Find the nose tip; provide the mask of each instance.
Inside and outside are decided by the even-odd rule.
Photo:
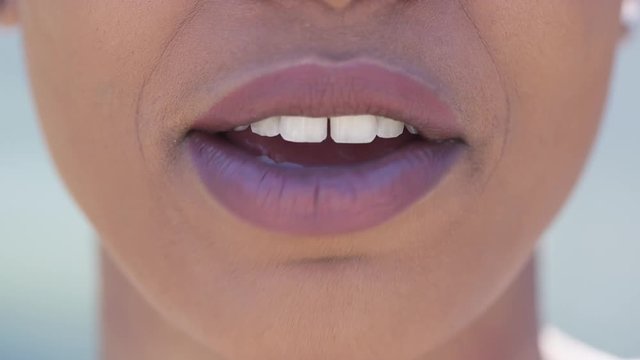
[[[323,0],[323,2],[329,6],[331,8],[337,10],[341,10],[347,7],[352,3],[356,1],[354,0]]]

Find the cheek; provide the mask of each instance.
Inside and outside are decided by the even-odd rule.
[[[469,2],[468,9],[500,75],[509,100],[509,121],[503,153],[475,211],[483,214],[484,224],[477,224],[477,228],[492,228],[491,232],[503,240],[495,248],[505,248],[517,238],[530,248],[564,201],[582,168],[597,131],[607,91],[612,60],[619,33],[619,1],[606,2],[596,1],[537,1],[495,1]],[[501,220],[491,222],[489,218]]]
[[[140,91],[157,58],[190,7],[191,1],[161,1],[154,7],[148,2],[110,1],[106,2],[65,0],[53,2],[32,0],[23,2],[21,11],[26,53],[42,126],[54,160],[70,191],[104,240],[103,245],[107,248],[117,247],[120,254],[127,254],[129,263],[133,268],[143,264],[158,270],[150,276],[156,278],[172,272],[162,260],[162,256],[148,257],[149,243],[139,239],[178,239],[182,235],[170,233],[158,224],[172,224],[174,212],[150,176],[141,150],[136,121]],[[171,250],[155,241],[152,246]]]
[[[144,163],[139,148],[136,119],[139,92],[159,53],[192,5],[193,1],[132,2],[128,1],[90,1],[61,0],[54,3],[41,0],[21,1],[21,18],[32,83],[48,144],[61,173],[73,194],[94,221],[111,218],[99,214],[114,213],[113,198],[129,198],[128,194],[142,196],[147,188],[144,182]]]

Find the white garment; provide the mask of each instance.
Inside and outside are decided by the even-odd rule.
[[[622,359],[605,353],[580,342],[555,328],[546,328],[541,333],[539,339],[539,346],[543,360],[622,360]]]

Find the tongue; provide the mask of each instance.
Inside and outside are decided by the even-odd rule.
[[[388,139],[377,138],[370,144],[337,144],[330,137],[321,143],[294,143],[283,140],[280,136],[274,137],[266,137],[257,135],[248,130],[237,132],[233,131],[221,135],[231,143],[257,156],[265,156],[278,163],[290,163],[313,166],[332,165],[344,165],[365,162],[381,158],[402,147],[419,139],[420,138],[407,132],[396,138]]]

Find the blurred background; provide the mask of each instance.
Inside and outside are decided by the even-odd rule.
[[[0,29],[0,360],[96,360],[98,328],[98,303],[97,244],[90,226],[68,195],[56,174],[40,134],[26,76],[19,32]],[[540,247],[541,311],[545,321],[592,345],[621,356],[640,356],[640,189],[640,32],[637,37],[621,47],[613,79],[611,96],[605,115],[603,129],[584,177],[561,215],[547,233]]]

